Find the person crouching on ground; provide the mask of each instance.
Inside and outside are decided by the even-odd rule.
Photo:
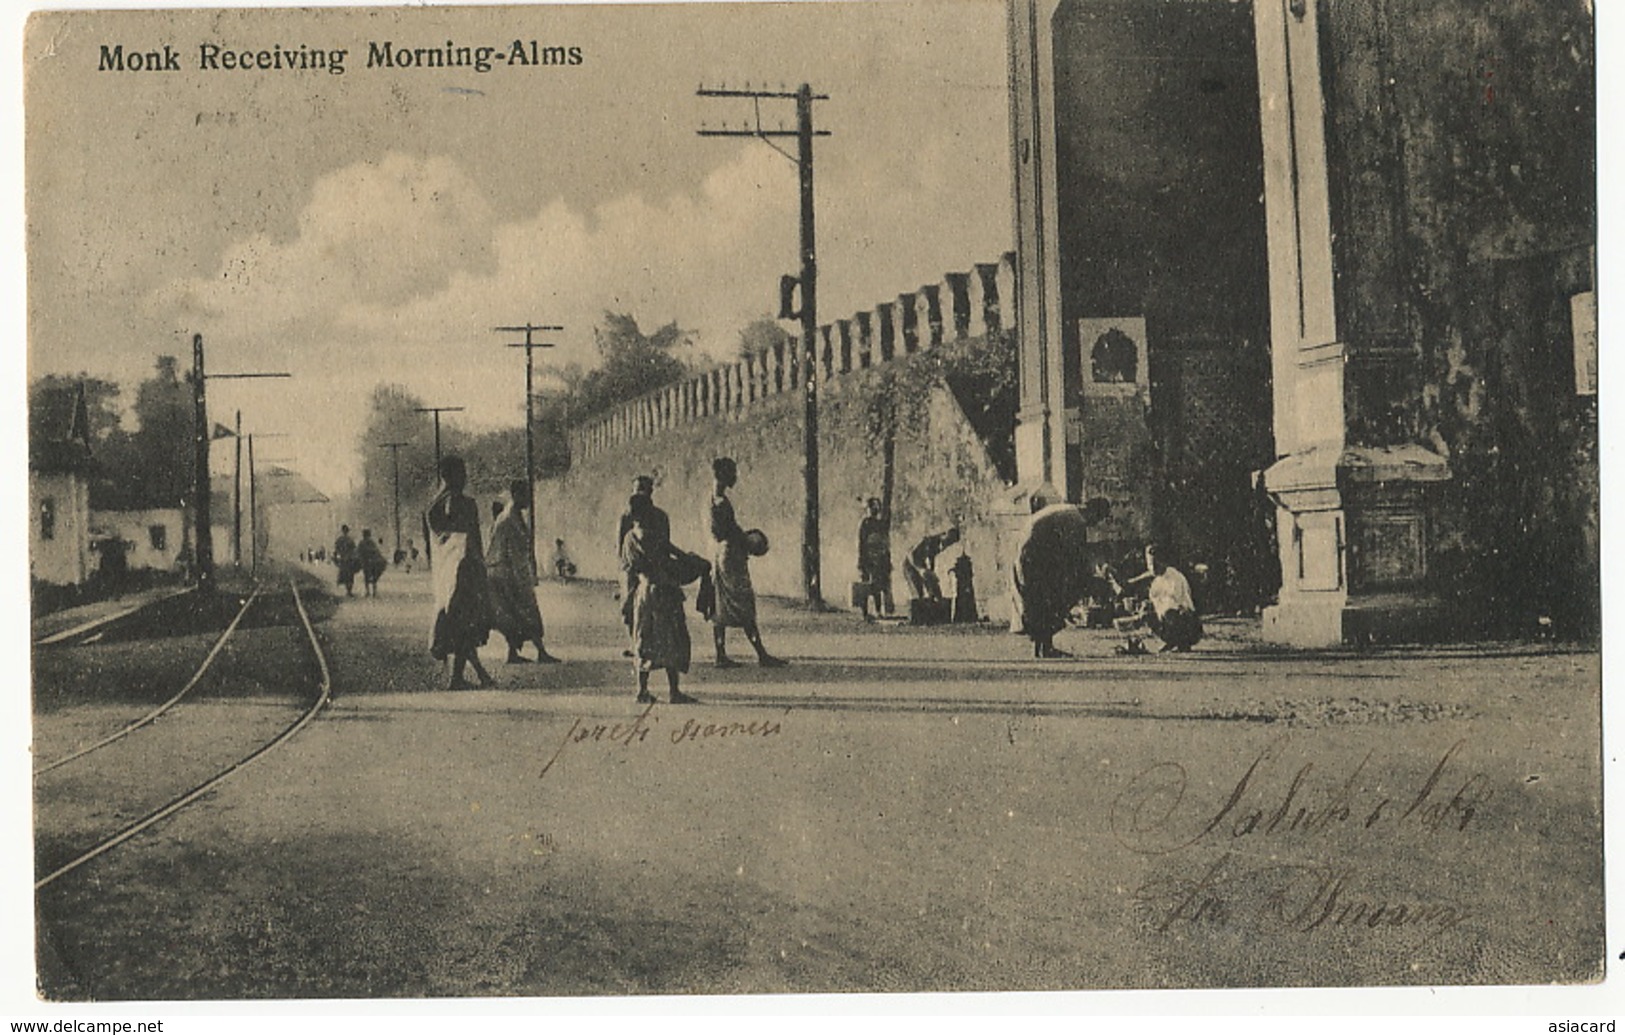
[[[691,658],[691,643],[685,618],[683,585],[701,577],[711,567],[708,561],[673,546],[669,538],[669,520],[646,493],[634,493],[629,502],[630,527],[621,545],[622,566],[636,584],[632,591],[631,630],[639,703],[648,704],[656,701],[648,687],[651,671],[662,668],[666,673],[670,704],[695,704],[696,699],[680,691],[680,674],[688,670]]]
[[[1042,497],[1035,495],[1030,502],[1033,512],[1019,542],[1013,572],[1020,629],[1032,640],[1034,658],[1047,659],[1071,656],[1054,645],[1053,637],[1067,627],[1069,614],[1088,592],[1091,572],[1088,529],[1106,519],[1110,505],[1104,499],[1093,499],[1081,506],[1068,503],[1048,505]]]
[[[574,578],[577,572],[577,567],[570,558],[566,549],[565,542],[562,538],[556,538],[552,555],[551,563],[555,576],[562,581],[568,581]]]
[[[1148,544],[1145,550],[1146,571],[1128,581],[1128,585],[1147,584],[1147,598],[1141,614],[1144,625],[1163,642],[1162,652],[1186,652],[1201,639],[1203,632],[1201,621],[1197,614],[1189,582],[1180,570],[1159,560],[1156,544]],[[1124,653],[1143,653],[1137,638],[1130,634]]]

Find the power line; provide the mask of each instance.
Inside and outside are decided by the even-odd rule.
[[[526,339],[521,343],[508,343],[507,347],[525,349],[525,399],[527,492],[530,496],[530,529],[528,552],[533,583],[537,580],[538,574],[536,555],[536,527],[537,523],[534,504],[535,476],[533,399],[533,349],[554,347],[553,343],[533,341],[533,334],[539,332],[561,332],[565,329],[561,326],[535,325],[528,323],[520,326],[503,326],[492,329],[499,333],[523,333]]]
[[[822,608],[819,501],[818,398],[816,343],[818,332],[816,297],[817,267],[813,178],[814,166],[813,138],[832,134],[813,128],[813,102],[829,99],[827,94],[815,94],[808,83],[792,91],[781,83],[778,89],[752,88],[748,81],[743,88],[699,86],[699,97],[750,99],[753,103],[751,122],[734,129],[724,122],[719,130],[700,125],[700,137],[748,137],[762,140],[796,163],[799,172],[801,269],[799,277],[783,279],[784,288],[800,288],[800,308],[792,308],[786,289],[780,318],[800,318],[802,357],[800,368],[804,398],[803,444],[805,501],[802,540],[803,581],[807,602],[814,608]],[[761,100],[795,100],[796,127],[767,128],[762,124]],[[797,154],[793,157],[772,143],[773,138],[794,137],[797,141]]]

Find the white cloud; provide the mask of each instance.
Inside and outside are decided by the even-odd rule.
[[[467,407],[459,419],[485,425],[513,422],[522,403],[517,357],[490,328],[533,320],[567,327],[542,362],[595,363],[592,329],[605,309],[633,313],[647,329],[673,320],[696,333],[701,350],[721,358],[732,353],[740,326],[777,306],[777,277],[799,266],[797,170],[793,163],[759,143],[725,152],[694,193],[654,197],[629,192],[583,212],[554,198],[523,219],[500,221],[473,177],[452,157],[421,158],[395,153],[328,173],[316,182],[288,240],[261,234],[232,243],[215,275],[175,281],[148,300],[153,313],[205,331],[228,366],[278,365],[296,374],[279,395],[311,418],[299,433],[312,439],[299,453],[331,468],[323,484],[343,485],[365,417],[365,398],[376,381],[397,381],[432,403]],[[969,199],[953,198],[933,174],[896,180],[858,162],[830,177],[821,190],[825,320],[844,315],[997,254],[969,239],[960,213]],[[921,154],[926,170],[945,157]]]

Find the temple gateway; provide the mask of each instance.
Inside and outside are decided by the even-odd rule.
[[[1104,537],[1128,543],[1154,538],[1180,554],[1279,585],[1263,619],[1266,639],[1308,647],[1397,638],[1545,633],[1587,635],[1598,622],[1598,508],[1596,451],[1595,128],[1593,16],[1584,0],[1318,0],[1009,0],[1020,395],[1016,461],[1023,490],[1074,500],[1105,497],[1114,505]]]

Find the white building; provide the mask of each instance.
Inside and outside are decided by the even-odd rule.
[[[84,585],[92,570],[90,551],[89,478],[93,468],[84,398],[81,391],[55,422],[56,415],[47,415],[46,423],[61,427],[61,434],[36,441],[31,436],[29,464],[30,536],[30,574],[35,581],[60,586]]]

